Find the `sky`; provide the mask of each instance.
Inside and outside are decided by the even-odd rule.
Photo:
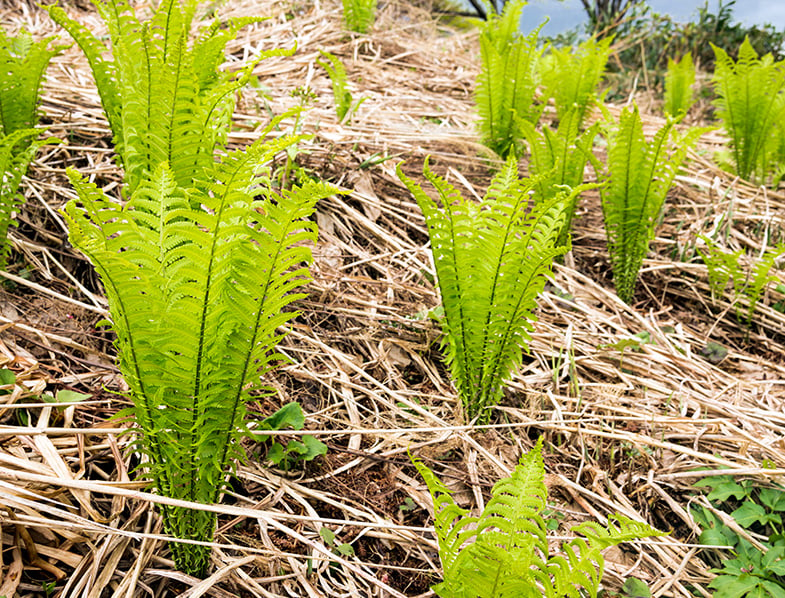
[[[523,10],[524,30],[529,30],[543,21],[547,15],[551,20],[541,34],[548,36],[573,28],[586,19],[580,0],[529,0],[529,5]],[[733,20],[748,26],[756,24],[771,23],[778,29],[785,29],[785,0],[738,0],[732,7]],[[670,14],[676,22],[687,22],[697,17],[699,8],[705,4],[705,0],[647,0],[654,12]],[[709,0],[709,11],[717,12],[718,0]],[[531,26],[526,25],[527,21]]]

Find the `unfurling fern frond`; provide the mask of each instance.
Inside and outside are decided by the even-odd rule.
[[[678,62],[668,57],[667,69],[664,86],[665,87],[663,112],[666,116],[677,117],[685,115],[694,103],[694,96],[695,70],[691,53],[686,53]]]
[[[342,0],[343,4],[343,13],[345,25],[348,30],[357,33],[366,34],[376,19],[377,0]]]
[[[597,89],[602,79],[610,53],[610,46],[613,38],[610,36],[600,40],[592,38],[583,42],[574,50],[569,47],[561,49],[551,47],[551,54],[543,60],[545,66],[542,76],[545,90],[544,94],[545,98],[553,98],[559,119],[563,119],[568,112],[576,110],[579,129],[582,124],[588,111],[597,101]]]
[[[772,158],[769,152],[774,134],[779,130],[777,126],[785,116],[785,61],[775,62],[769,53],[760,59],[746,37],[739,50],[738,60],[734,62],[722,48],[712,45],[716,58],[716,63],[713,81],[717,98],[715,102],[717,114],[730,138],[737,175],[748,180],[764,180],[771,166]]]
[[[419,459],[411,459],[426,482],[434,502],[434,514],[444,581],[431,588],[442,598],[555,598],[597,595],[604,565],[601,550],[624,542],[663,534],[643,523],[632,521],[618,514],[609,519],[607,528],[592,522],[579,525],[572,530],[582,535],[566,544],[560,554],[550,555],[543,512],[546,508],[547,490],[544,481],[545,470],[542,455],[542,437],[534,448],[522,457],[513,474],[497,483],[492,490],[492,496],[480,517],[471,517],[454,503],[449,491]]]
[[[207,183],[202,189],[182,189],[168,164],[159,165],[151,178],[142,178],[125,206],[117,205],[72,170],[68,174],[80,197],[65,206],[71,242],[91,260],[100,275],[109,303],[121,370],[127,382],[134,405],[131,411],[143,434],[137,449],[145,455],[155,489],[169,497],[209,504],[217,501],[234,460],[243,457],[238,441],[247,432],[246,405],[252,394],[266,391],[259,378],[284,358],[274,349],[283,336],[278,330],[297,313],[283,310],[302,295],[297,291],[308,279],[307,267],[316,235],[315,225],[307,220],[317,200],[336,192],[335,188],[318,182],[278,194],[267,186],[263,167],[287,142],[264,143],[259,141],[244,151],[232,152],[206,172]],[[163,513],[167,532],[178,538],[210,541],[215,523],[215,514],[166,506]],[[171,543],[177,566],[187,572],[200,575],[206,568],[209,549],[199,546]]]
[[[66,47],[52,44],[52,37],[34,43],[31,34],[23,31],[16,36],[8,36],[0,26],[0,268],[4,267],[8,256],[7,236],[9,227],[14,225],[13,214],[23,205],[23,197],[19,192],[19,184],[40,146],[60,141],[54,138],[38,139],[41,131],[34,128],[38,123],[38,106],[42,80],[50,59]]]
[[[111,44],[111,59],[106,57],[107,49],[101,41],[58,6],[46,7],[51,17],[71,34],[88,58],[113,135],[116,149],[125,172],[125,192],[129,197],[144,178],[149,178],[160,163],[167,161],[179,186],[189,187],[210,167],[217,149],[225,147],[237,90],[246,84],[255,65],[267,56],[289,54],[294,50],[273,50],[262,53],[234,75],[220,70],[226,44],[235,37],[241,27],[263,20],[253,17],[217,22],[207,28],[190,44],[189,36],[196,8],[203,0],[161,0],[150,21],[140,22],[128,0],[92,0],[108,27]]]
[[[709,128],[693,128],[681,136],[674,127],[676,121],[670,120],[656,134],[649,144],[644,137],[641,119],[636,105],[632,110],[623,109],[617,128],[608,130],[607,186],[601,189],[602,206],[614,282],[619,298],[628,304],[632,301],[639,271],[668,191],[688,151]]]
[[[519,126],[528,144],[530,155],[529,167],[531,174],[535,176],[535,201],[548,200],[555,196],[566,186],[574,190],[583,190],[590,187],[583,184],[585,167],[588,161],[595,161],[592,150],[594,140],[599,130],[599,122],[580,134],[580,114],[577,108],[566,113],[560,120],[558,128],[555,133],[547,126],[543,127],[542,134],[527,122],[518,122]],[[580,193],[572,193],[570,202],[565,206],[565,222],[559,236],[558,245],[567,244],[572,221],[580,198]]]
[[[477,79],[476,102],[480,118],[479,124],[483,143],[503,158],[514,152],[522,139],[522,134],[517,124],[519,118],[536,124],[543,109],[534,106],[535,91],[538,83],[538,63],[544,49],[536,47],[541,26],[525,37],[518,33],[519,16],[524,2],[516,0],[506,3],[502,17],[492,16],[480,34],[482,69]],[[515,29],[510,29],[512,22],[516,23]]]
[[[536,181],[519,179],[516,159],[510,158],[492,183],[480,205],[465,200],[448,182],[431,171],[426,160],[424,175],[438,193],[440,201],[436,202],[398,169],[398,175],[413,194],[426,219],[445,316],[444,345],[453,380],[468,417],[488,418],[486,409],[498,403],[503,391],[503,382],[522,360],[522,350],[528,346],[537,298],[543,287],[554,257],[565,252],[566,248],[555,243],[564,223],[564,204],[570,200],[570,193],[565,191],[532,207],[528,199]]]

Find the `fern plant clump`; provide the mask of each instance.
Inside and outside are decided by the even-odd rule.
[[[693,105],[694,99],[695,69],[691,54],[687,53],[677,61],[668,57],[667,69],[664,86],[664,102],[663,111],[666,116],[677,117],[685,115]]]
[[[47,144],[59,142],[56,138],[39,139],[41,131],[35,128],[39,119],[38,108],[42,81],[50,59],[63,50],[65,46],[53,44],[54,37],[45,38],[35,43],[29,32],[23,31],[16,36],[10,36],[0,26],[0,267],[4,267],[8,256],[7,238],[9,227],[14,225],[13,214],[23,205],[23,196],[18,192],[21,180],[40,147]]]
[[[610,53],[610,46],[614,38],[610,36],[600,40],[593,38],[583,42],[573,51],[572,48],[551,48],[550,54],[543,58],[542,78],[545,90],[545,98],[554,98],[557,115],[561,120],[569,111],[576,110],[579,126],[582,126],[588,111],[598,100],[597,89],[602,79]]]
[[[506,2],[502,16],[491,14],[480,35],[480,45],[482,68],[477,80],[476,101],[480,119],[480,131],[483,143],[504,159],[512,153],[520,153],[520,146],[523,136],[518,124],[521,119],[536,125],[543,109],[535,105],[534,101],[536,89],[539,82],[538,63],[545,48],[538,48],[538,35],[542,25],[527,36],[522,36],[519,32],[520,21],[524,2],[520,0]]]
[[[608,518],[607,527],[590,521],[573,527],[571,531],[579,536],[562,545],[560,554],[551,554],[543,514],[546,508],[547,489],[544,483],[545,469],[542,454],[542,437],[534,448],[523,456],[511,476],[496,483],[491,492],[491,498],[479,518],[470,516],[468,511],[456,505],[448,488],[419,460],[412,458],[414,464],[425,481],[433,500],[435,525],[444,580],[431,588],[440,598],[521,598],[597,596],[604,569],[602,550],[621,543],[664,534],[641,522],[637,522],[618,514]]]
[[[464,199],[452,185],[432,172],[426,159],[423,173],[439,195],[439,203],[430,198],[419,185],[405,176],[399,166],[397,174],[414,196],[425,217],[444,311],[443,332],[447,363],[467,417],[488,420],[489,409],[501,400],[505,380],[522,360],[522,352],[528,345],[535,315],[536,301],[550,272],[553,258],[564,253],[568,247],[558,245],[557,240],[565,221],[564,206],[579,189],[562,192],[548,200],[531,205],[530,196],[537,182],[519,178],[517,161],[511,156],[493,182],[479,205]]]
[[[124,414],[134,418],[143,435],[135,449],[144,455],[156,491],[169,497],[207,504],[217,503],[234,460],[244,458],[238,441],[249,432],[246,405],[254,394],[270,391],[259,380],[284,358],[274,350],[284,335],[277,330],[297,314],[282,310],[303,295],[297,291],[308,279],[307,267],[316,235],[315,224],[306,220],[318,200],[337,191],[324,183],[313,183],[278,194],[270,189],[263,166],[292,139],[271,142],[259,141],[245,151],[237,150],[213,165],[202,188],[181,188],[170,165],[162,163],[149,179],[142,179],[125,206],[120,206],[72,170],[68,174],[79,196],[64,207],[71,241],[95,265],[107,294],[120,365],[134,406]],[[177,538],[210,541],[215,525],[215,513],[166,506],[162,508],[166,531]],[[177,566],[186,573],[202,575],[208,564],[209,548],[173,542],[171,546]]]
[[[777,137],[781,130],[779,126],[785,116],[785,61],[775,62],[770,54],[759,57],[746,37],[739,50],[738,60],[734,62],[723,49],[712,45],[716,56],[716,64],[713,81],[717,98],[715,102],[718,117],[731,140],[731,148],[737,174],[744,179],[763,181],[771,168],[778,166],[772,163],[777,155],[777,149],[782,141]]]
[[[617,127],[607,129],[608,150],[606,184],[601,190],[601,201],[615,288],[620,299],[626,303],[632,302],[639,272],[668,192],[688,151],[709,128],[691,128],[681,136],[674,127],[676,121],[671,119],[657,132],[651,142],[646,141],[638,108],[634,106],[632,110],[623,109]]]
[[[110,31],[111,58],[107,58],[107,48],[101,40],[57,5],[45,6],[52,19],[69,32],[88,59],[114,139],[115,148],[124,171],[124,191],[129,198],[141,182],[149,178],[161,162],[167,162],[179,186],[187,187],[209,169],[217,151],[225,147],[235,104],[235,93],[247,83],[255,66],[265,57],[291,54],[294,50],[270,50],[261,53],[233,75],[218,68],[224,61],[224,48],[243,27],[265,20],[261,17],[246,17],[214,22],[203,29],[191,43],[189,39],[197,8],[205,0],[161,0],[149,21],[140,21],[128,0],[91,0]]]
[[[377,0],[342,0],[344,21],[346,28],[350,31],[357,33],[363,34],[367,33],[376,20]]]

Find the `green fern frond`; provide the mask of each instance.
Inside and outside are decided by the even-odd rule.
[[[709,128],[693,128],[680,137],[674,127],[675,121],[669,120],[648,144],[644,138],[641,118],[636,105],[632,110],[624,109],[621,114],[618,129],[608,132],[608,185],[601,190],[602,206],[615,287],[620,298],[628,304],[632,301],[639,270],[648,249],[648,244],[654,233],[654,227],[672,183],[688,151]]]
[[[583,42],[574,50],[570,48],[552,48],[548,63],[549,67],[543,71],[544,99],[553,97],[558,116],[560,120],[569,112],[575,109],[579,128],[582,124],[588,111],[597,101],[597,89],[602,79],[610,53],[610,46],[613,38],[610,36],[600,40],[592,38]]]
[[[528,346],[537,296],[542,289],[553,258],[567,249],[555,243],[564,221],[563,206],[566,198],[564,194],[532,207],[529,203],[529,195],[534,185],[533,181],[519,179],[516,160],[511,157],[492,183],[480,205],[467,201],[446,181],[432,172],[426,159],[423,173],[438,193],[439,203],[432,199],[415,183],[406,177],[399,168],[398,175],[412,193],[425,216],[445,315],[445,356],[460,398],[469,417],[489,417],[485,409],[500,401],[504,381],[522,360],[522,348]]]
[[[366,34],[376,19],[377,0],[342,0],[343,4],[343,13],[345,25],[348,30],[357,33]]]
[[[687,53],[678,61],[668,57],[667,69],[664,86],[665,87],[663,112],[667,116],[677,117],[685,115],[694,103],[694,97],[695,69],[691,54]]]
[[[717,97],[715,103],[717,114],[730,138],[737,174],[748,180],[763,180],[768,173],[771,158],[766,151],[772,135],[778,129],[774,125],[780,122],[785,115],[785,61],[775,62],[770,54],[759,58],[749,41],[746,37],[739,50],[738,60],[734,62],[722,48],[712,45],[717,60],[713,80]]]
[[[546,506],[547,496],[541,437],[533,449],[522,457],[513,474],[497,483],[492,490],[491,498],[479,518],[467,516],[467,512],[455,505],[449,491],[427,467],[412,456],[413,462],[425,480],[434,501],[435,525],[439,541],[439,553],[443,569],[443,581],[431,588],[442,598],[537,598],[544,595],[550,598],[596,596],[603,573],[604,563],[601,550],[620,543],[663,534],[644,524],[630,520],[620,515],[609,517],[607,528],[594,523],[583,523],[572,530],[584,536],[575,538],[565,545],[560,554],[550,555],[545,523],[542,514]]]
[[[243,456],[238,442],[246,431],[247,403],[253,393],[266,392],[259,378],[284,358],[274,349],[283,337],[278,329],[298,314],[284,309],[303,295],[298,291],[308,279],[307,267],[316,235],[315,225],[307,219],[319,199],[337,192],[332,186],[317,182],[280,193],[266,187],[267,163],[290,140],[258,141],[246,150],[232,152],[206,172],[203,187],[180,188],[172,169],[164,162],[151,177],[142,179],[127,204],[121,208],[73,171],[68,173],[80,199],[65,206],[71,241],[95,264],[105,288],[117,341],[119,363],[134,401],[133,413],[144,436],[150,474],[158,491],[172,497],[210,504],[218,499],[233,461]],[[210,540],[215,516],[169,507],[164,512],[167,531],[179,538]],[[203,571],[209,551],[172,544],[178,566]]]
[[[353,100],[352,95],[348,87],[346,71],[340,59],[334,55],[320,50],[320,54],[328,61],[316,61],[327,72],[332,84],[333,93],[336,111],[339,122],[343,122],[352,107]]]

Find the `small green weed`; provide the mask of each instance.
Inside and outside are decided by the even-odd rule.
[[[367,98],[363,97],[356,102],[354,102],[352,94],[348,87],[346,71],[340,59],[334,55],[320,50],[320,53],[327,61],[316,61],[323,68],[324,68],[331,80],[332,84],[336,112],[339,122],[343,123],[349,120]]]
[[[710,491],[706,498],[719,510],[728,514],[743,531],[734,530],[716,511],[695,503],[691,508],[691,514],[702,530],[699,541],[705,545],[728,546],[728,549],[713,548],[704,550],[704,558],[715,567],[711,570],[718,575],[708,586],[715,591],[714,598],[782,598],[785,594],[785,541],[783,515],[785,511],[785,487],[780,486],[761,488],[749,480],[736,481],[732,476],[707,477],[694,485],[698,487],[708,487]],[[733,558],[727,558],[728,551]]]
[[[303,463],[325,454],[327,450],[327,446],[313,436],[305,435],[299,440],[292,440],[284,445],[274,440],[267,453],[267,459],[277,466],[286,471],[290,470],[299,463]],[[271,436],[262,434],[264,430],[282,430],[290,426],[293,430],[302,430],[305,423],[305,417],[300,405],[295,402],[290,402],[259,423],[259,430],[256,437],[259,442],[267,442]]]

